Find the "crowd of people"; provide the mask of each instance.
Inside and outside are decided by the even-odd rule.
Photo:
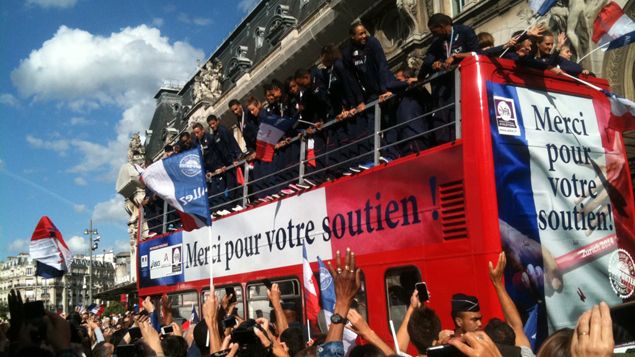
[[[42,310],[38,316],[32,302],[23,302],[19,292],[12,291],[9,297],[10,323],[0,327],[0,356],[172,356],[176,357],[197,356],[232,356],[321,357],[342,356],[361,357],[405,356],[410,344],[414,346],[419,356],[557,356],[593,357],[611,356],[615,345],[610,311],[607,303],[601,302],[581,315],[575,328],[566,328],[554,332],[544,341],[535,354],[525,333],[520,315],[505,289],[502,278],[506,263],[505,254],[501,253],[496,264],[489,263],[489,275],[503,313],[503,319],[485,316],[481,313],[478,298],[462,293],[455,293],[450,300],[453,326],[443,326],[440,318],[416,289],[412,292],[404,319],[391,341],[384,340],[371,328],[354,302],[361,285],[361,270],[356,266],[354,253],[347,249],[342,258],[337,251],[334,261],[328,263],[328,269],[333,278],[335,301],[329,325],[321,332],[315,332],[308,338],[305,327],[283,302],[281,289],[274,283],[266,290],[272,311],[268,316],[261,313],[244,320],[237,314],[235,297],[231,292],[220,298],[213,293],[206,295],[202,308],[202,321],[194,317],[182,323],[173,318],[172,301],[165,295],[154,301],[147,296],[138,312],[130,311],[122,315],[100,316],[77,309],[67,316]],[[354,338],[346,337],[345,331],[352,331]]]
[[[375,104],[381,107],[381,141],[380,162],[386,162],[454,139],[454,68],[465,58],[477,54],[517,61],[521,66],[575,75],[590,73],[571,60],[572,52],[565,35],[561,33],[556,37],[541,23],[523,32],[519,31],[503,44],[496,46],[490,33],[476,33],[471,27],[454,23],[448,15],[434,13],[427,24],[434,38],[419,69],[403,67],[392,73],[380,43],[361,22],[354,22],[349,29],[350,38],[339,47],[333,44],[323,46],[318,65],[308,69],[299,69],[282,83],[276,79],[264,85],[264,101],[252,95],[244,103],[234,99],[228,103],[246,147],[243,152],[232,134],[214,114],[207,117],[207,126],[199,122],[180,134],[178,142],[165,147],[165,156],[201,145],[203,152],[212,214],[219,217],[242,209],[245,201],[250,205],[270,201],[345,175],[353,175],[374,166]],[[271,157],[256,156],[258,134],[263,122],[285,132],[275,146],[275,151]],[[248,162],[249,172],[241,170],[243,159]],[[248,192],[245,200],[243,188],[247,174]],[[299,165],[304,166],[304,177],[299,181]],[[302,148],[304,161],[300,161]]]

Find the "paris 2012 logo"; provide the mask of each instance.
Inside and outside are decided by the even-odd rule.
[[[610,282],[614,291],[620,298],[625,299],[631,297],[635,290],[635,264],[630,254],[625,249],[618,249],[613,252],[609,259],[608,268]]]
[[[183,157],[179,162],[179,167],[181,171],[184,175],[189,177],[193,177],[201,173],[201,167],[200,162],[197,155],[190,154]]]

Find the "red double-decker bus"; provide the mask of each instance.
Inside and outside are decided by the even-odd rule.
[[[455,108],[443,108],[455,114],[456,140],[372,168],[354,176],[344,177],[298,194],[229,215],[214,221],[211,228],[167,233],[139,242],[137,260],[139,297],[167,293],[175,302],[175,315],[188,319],[193,305],[200,305],[212,273],[217,290],[233,287],[239,300],[238,313],[243,317],[266,316],[270,311],[263,279],[279,282],[284,300],[296,302],[298,316],[304,316],[302,293],[302,245],[305,245],[314,272],[318,271],[316,259],[330,260],[336,252],[351,247],[363,272],[363,285],[356,302],[372,328],[386,340],[390,340],[389,320],[398,327],[404,316],[415,282],[426,281],[431,296],[429,304],[440,316],[445,327],[451,328],[450,297],[457,292],[478,296],[485,319],[501,315],[497,297],[489,281],[487,263],[495,260],[502,249],[507,253],[506,286],[525,319],[535,319],[543,334],[575,323],[580,313],[602,300],[612,305],[633,299],[635,268],[632,259],[635,227],[632,186],[621,133],[613,129],[615,118],[606,94],[563,76],[521,67],[511,61],[475,56],[465,59],[455,71]],[[606,80],[587,78],[593,85],[608,89]],[[429,120],[430,112],[420,120]]]

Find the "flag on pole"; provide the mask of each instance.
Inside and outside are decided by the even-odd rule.
[[[333,282],[333,278],[323,262],[318,256],[317,258],[319,270],[320,284],[320,297],[323,310],[333,313],[336,299],[334,286]]]
[[[256,149],[256,158],[264,162],[272,162],[275,150],[275,146],[285,133],[286,131],[290,129],[294,122],[291,118],[283,117],[268,112],[266,115],[260,117],[260,123],[257,136]]]
[[[200,146],[194,149],[183,152],[155,162],[142,172],[142,178],[145,185],[176,209],[182,221],[184,230],[189,231],[206,226],[211,226],[212,222],[209,210],[206,181]]]
[[[307,257],[306,248],[305,243],[302,247],[303,259],[303,281],[305,296],[305,301],[308,319],[312,321],[317,321],[318,315],[320,310],[319,301],[319,294],[317,290],[317,282],[309,264]]]
[[[200,321],[199,317],[197,313],[196,308],[194,304],[192,304],[192,307],[190,319],[186,321],[183,323],[182,328],[185,332],[190,326],[198,324]]]
[[[627,45],[634,41],[635,22],[626,15],[618,4],[611,0],[599,13],[594,22],[592,39],[600,48],[610,42],[607,48],[612,49]]]
[[[68,270],[72,259],[71,253],[63,238],[61,233],[53,223],[48,216],[43,216],[39,221],[32,235],[30,246],[30,257],[36,261],[36,275],[46,278],[62,277]]]
[[[534,11],[537,16],[542,16],[546,14],[557,2],[557,0],[529,0],[529,4],[530,8]]]

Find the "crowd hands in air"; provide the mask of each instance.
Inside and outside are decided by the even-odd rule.
[[[228,105],[234,119],[225,118],[224,123],[235,123],[245,144],[242,150],[231,131],[221,124],[221,119],[211,114],[204,123],[197,123],[180,133],[178,141],[165,147],[165,157],[201,145],[208,184],[209,201],[213,216],[223,216],[243,209],[242,173],[235,168],[245,161],[250,165],[247,205],[264,203],[301,191],[342,176],[354,175],[373,166],[373,128],[374,112],[372,103],[380,102],[382,110],[381,159],[383,163],[453,140],[453,109],[446,107],[454,103],[454,80],[451,73],[462,60],[475,54],[487,55],[494,60],[501,58],[515,60],[518,68],[531,68],[575,75],[589,75],[588,71],[572,60],[572,49],[563,33],[555,36],[541,23],[525,31],[519,31],[503,44],[496,47],[492,34],[484,32],[476,34],[471,27],[453,23],[451,18],[443,14],[433,14],[428,24],[433,40],[419,68],[402,67],[392,72],[379,41],[369,34],[361,22],[353,23],[349,30],[349,39],[340,46],[329,44],[322,48],[317,65],[309,69],[299,69],[283,82],[276,80],[264,84],[264,101],[253,94],[243,102],[233,98]],[[273,158],[265,160],[256,157],[257,137],[261,122],[286,122],[284,134],[275,145]],[[303,180],[298,182],[298,165],[301,150],[298,138],[307,139]],[[146,203],[147,217],[162,210],[162,203],[151,197]],[[430,87],[422,86],[429,81]]]
[[[315,333],[307,339],[306,327],[297,321],[297,317],[286,310],[278,284],[272,284],[266,292],[272,309],[270,319],[262,317],[244,320],[237,315],[232,293],[219,298],[214,293],[207,295],[202,307],[202,320],[178,324],[172,316],[172,301],[164,295],[155,303],[147,296],[138,313],[128,311],[123,315],[100,316],[78,309],[67,315],[47,311],[39,318],[27,311],[19,292],[12,290],[9,296],[10,322],[3,324],[0,330],[0,356],[205,356],[253,356],[298,357],[317,356],[324,357],[363,356],[367,357],[404,356],[411,342],[421,356],[534,356],[517,309],[507,293],[502,278],[506,262],[505,253],[500,253],[497,264],[489,263],[489,275],[503,312],[504,319],[493,318],[483,327],[478,298],[461,293],[453,294],[451,303],[454,326],[443,327],[439,315],[420,298],[416,289],[412,292],[404,319],[394,336],[394,341],[385,341],[371,328],[354,302],[361,285],[361,270],[356,265],[354,253],[347,249],[343,258],[338,251],[333,262],[327,262],[334,286],[336,298],[330,325],[324,333]],[[559,329],[546,339],[537,352],[537,357],[556,356],[592,357],[612,356],[614,345],[611,316],[607,304],[602,302],[580,315],[576,328]],[[357,333],[355,343],[344,344],[344,336],[347,329]],[[228,318],[236,323],[227,323]],[[438,354],[441,349],[447,354]]]

